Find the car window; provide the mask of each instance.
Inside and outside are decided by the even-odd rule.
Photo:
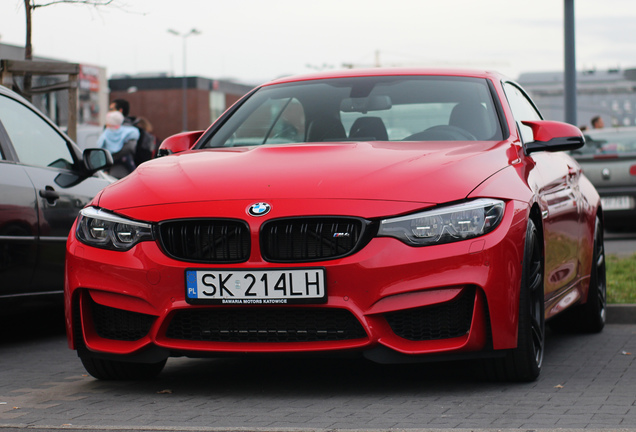
[[[532,130],[531,128],[520,123],[521,121],[528,120],[541,120],[542,118],[540,114],[536,109],[532,102],[528,98],[518,87],[510,83],[505,83],[504,88],[509,104],[520,130],[524,142],[530,142],[534,141]]]
[[[45,166],[70,169],[73,164],[73,159],[65,139],[52,127],[36,113],[24,105],[8,97],[0,96],[0,118],[18,156],[20,162],[28,165]]]
[[[623,130],[619,129],[608,129],[600,131],[589,132],[585,134],[585,146],[572,152],[575,155],[617,155],[632,154],[636,153],[636,130]]]
[[[360,141],[484,140],[502,140],[502,132],[490,89],[486,79],[449,77],[392,76],[388,77],[362,77],[318,80],[267,86],[258,90],[233,113],[201,147],[228,147],[297,142]]]

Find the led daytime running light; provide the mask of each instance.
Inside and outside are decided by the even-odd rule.
[[[502,220],[505,207],[504,201],[489,199],[478,199],[469,202],[447,207],[438,208],[406,216],[382,220],[378,234],[380,236],[394,237],[410,245],[417,246],[424,246],[454,242],[477,237],[488,233],[495,229]]]
[[[76,232],[76,237],[82,242],[91,246],[107,249],[124,251],[130,249],[136,244],[142,241],[154,240],[152,232],[152,225],[148,223],[131,220],[93,207],[89,207],[80,211]]]

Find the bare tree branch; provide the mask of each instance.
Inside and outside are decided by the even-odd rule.
[[[46,3],[39,4],[31,3],[31,9],[34,10],[38,8],[64,3],[69,4],[80,4],[98,7],[101,6],[106,6],[111,4],[115,0],[53,0]]]
[[[58,4],[78,4],[96,7],[107,6],[112,4],[118,0],[44,0],[47,2],[41,3],[37,3],[37,0],[24,0],[26,24],[25,51],[25,60],[33,60],[32,35],[32,14],[36,9]],[[23,90],[23,95],[29,99],[31,94],[32,80],[31,74],[28,73],[24,75]]]
[[[26,20],[26,32],[25,55],[25,60],[32,60],[32,14],[36,9],[58,4],[79,4],[89,6],[98,7],[107,6],[113,4],[118,0],[49,0],[43,3],[37,3],[37,0],[24,0]]]

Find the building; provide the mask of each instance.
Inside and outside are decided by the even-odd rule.
[[[105,68],[80,63],[78,81],[78,100],[76,117],[77,121],[77,143],[83,148],[94,144],[104,123],[105,115],[108,109],[108,91]],[[34,91],[31,99],[33,104],[43,113],[64,130],[68,127],[69,113],[68,89],[59,90]],[[66,82],[70,78],[66,75],[35,75],[32,84],[33,90],[40,88],[55,87],[55,84]],[[24,47],[0,43],[0,59],[9,60],[24,60]],[[44,61],[60,64],[65,62],[56,59],[34,56],[33,62]],[[23,88],[22,78],[18,78],[13,82],[11,88],[20,92]]]
[[[109,80],[110,100],[121,99],[127,100],[131,106],[130,116],[146,118],[153,125],[153,132],[161,141],[169,136],[183,131],[183,105],[184,81],[182,77],[171,77],[161,75],[155,76],[116,77]],[[216,80],[198,77],[186,77],[187,123],[185,130],[204,130],[230,106],[254,87],[223,80]]]
[[[127,99],[131,105],[131,115],[145,117],[154,127],[153,133],[161,140],[183,130],[182,118],[183,108],[183,79],[179,77],[170,77],[166,74],[149,76],[124,76],[106,80],[106,68],[90,65],[80,64],[78,82],[77,143],[82,148],[94,146],[103,128],[110,101],[119,98]],[[187,113],[187,130],[201,130],[206,128],[231,105],[254,87],[225,80],[215,80],[197,77],[186,77]],[[34,94],[32,101],[36,107],[62,128],[67,128],[69,115],[67,89],[53,92]],[[24,60],[24,47],[0,43],[0,59],[17,60]],[[47,76],[34,77],[33,87],[43,87],[67,80],[67,76]],[[33,61],[61,61],[54,59],[35,56]],[[13,87],[20,90],[22,83],[17,81]]]
[[[590,126],[590,119],[599,114],[603,119],[606,126],[631,126],[636,125],[636,69],[611,69],[602,71],[598,70],[588,70],[577,73],[577,117],[579,126]],[[543,72],[541,73],[524,73],[519,76],[518,81],[530,94],[545,118],[550,120],[565,121],[564,106],[565,102],[564,89],[564,72]]]

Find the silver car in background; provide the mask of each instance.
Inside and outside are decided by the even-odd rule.
[[[600,194],[604,212],[605,228],[610,231],[636,231],[636,127],[622,127],[618,128],[607,128],[584,131],[586,142],[584,147],[572,152],[572,156],[581,164],[585,174],[594,185]]]

